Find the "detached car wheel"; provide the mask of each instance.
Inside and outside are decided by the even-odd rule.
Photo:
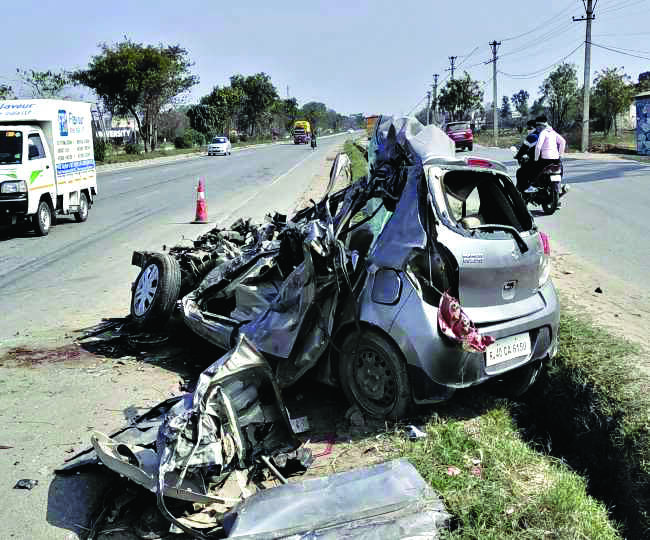
[[[79,211],[73,214],[77,222],[84,222],[88,219],[89,205],[88,198],[85,193],[81,193],[79,203]]]
[[[135,281],[132,293],[130,311],[133,321],[142,329],[150,329],[167,322],[173,310],[175,303],[179,296],[181,284],[181,272],[177,260],[168,254],[155,254],[148,260]]]
[[[360,335],[355,332],[345,338],[341,346],[341,355],[339,359],[339,377],[342,389],[351,403],[356,404],[366,413],[372,416],[382,418],[399,418],[405,415],[411,403],[411,391],[405,365],[401,353],[393,343],[378,333],[371,331],[365,331]]]
[[[38,236],[44,236],[48,235],[51,226],[53,222],[53,217],[52,210],[47,201],[41,200],[38,206],[37,212],[34,214],[33,219],[34,228]]]

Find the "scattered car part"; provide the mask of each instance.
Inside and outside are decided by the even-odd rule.
[[[131,314],[133,322],[140,328],[154,328],[165,323],[171,314],[179,295],[181,284],[181,276],[179,264],[175,258],[167,254],[157,253],[149,257],[133,285],[131,304]]]
[[[439,538],[439,531],[448,527],[449,516],[442,502],[407,460],[396,460],[365,468],[302,481],[259,492],[241,502],[224,517],[225,538],[317,538],[327,540],[341,538],[371,538],[382,540],[401,538]]]
[[[39,482],[37,481],[39,480],[31,479],[20,479],[22,480],[18,480],[14,487],[14,489],[23,489],[30,490],[37,486]]]

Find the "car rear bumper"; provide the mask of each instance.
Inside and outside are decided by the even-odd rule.
[[[389,333],[404,354],[413,390],[414,400],[418,403],[437,402],[448,398],[455,389],[472,386],[531,362],[553,356],[557,348],[557,336],[559,321],[559,305],[555,288],[550,280],[538,293],[542,301],[542,308],[532,313],[509,320],[480,326],[480,332],[498,339],[528,332],[531,339],[531,354],[487,367],[484,353],[465,352],[460,345],[439,334],[437,322],[438,308],[424,302],[408,281],[404,280],[405,288],[404,293],[410,296],[401,307],[390,328]]]

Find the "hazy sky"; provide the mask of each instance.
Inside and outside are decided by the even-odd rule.
[[[449,56],[458,56],[458,75],[466,68],[474,78],[485,82],[485,101],[492,101],[492,66],[481,63],[491,57],[488,41],[501,40],[498,83],[498,95],[511,95],[523,87],[534,97],[550,66],[579,46],[569,60],[576,63],[582,80],[585,23],[572,22],[571,17],[585,15],[582,0],[545,0],[531,3],[518,0],[339,1],[317,2],[239,0],[231,1],[129,1],[93,2],[85,0],[5,2],[2,9],[4,54],[0,55],[0,81],[17,87],[15,68],[70,69],[85,67],[100,42],[114,43],[126,36],[143,43],[179,43],[189,51],[200,80],[188,99],[195,100],[216,85],[225,85],[232,73],[250,74],[261,71],[268,73],[284,98],[288,88],[301,104],[311,100],[320,101],[342,113],[409,113],[425,95],[436,72],[441,80],[448,76]],[[592,42],[646,58],[635,58],[600,48],[592,47],[592,73],[606,66],[623,66],[636,82],[639,72],[650,70],[650,0],[598,0]]]

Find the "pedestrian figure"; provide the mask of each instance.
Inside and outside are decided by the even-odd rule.
[[[317,146],[316,135],[315,131],[313,131],[311,137],[311,146],[312,150],[315,150]]]

